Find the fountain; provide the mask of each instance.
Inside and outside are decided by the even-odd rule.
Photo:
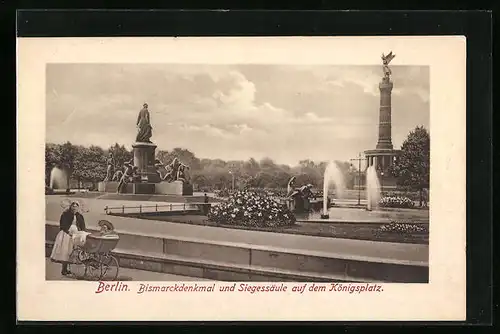
[[[321,215],[321,219],[329,219],[328,208],[328,191],[329,187],[332,182],[335,186],[336,193],[337,199],[342,197],[345,186],[343,175],[335,162],[331,161],[327,166],[325,170],[324,176],[323,189],[323,212]]]
[[[64,170],[60,169],[61,168],[53,167],[50,174],[50,178],[49,187],[52,189],[65,189],[65,191],[68,187],[67,182],[67,176]]]
[[[373,207],[378,205],[380,197],[380,184],[375,167],[373,165],[368,168],[366,174],[366,180],[367,210],[372,211]]]

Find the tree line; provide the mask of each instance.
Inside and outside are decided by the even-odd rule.
[[[259,161],[253,158],[243,161],[239,160],[227,161],[220,159],[198,158],[193,152],[183,148],[175,148],[169,151],[163,150],[157,151],[156,157],[166,165],[170,163],[176,157],[182,162],[190,167],[189,173],[195,189],[204,190],[212,190],[229,189],[233,187],[238,188],[250,187],[255,188],[286,188],[288,182],[291,177],[295,176],[297,185],[311,184],[320,189],[323,184],[323,175],[328,162],[317,162],[307,159],[302,160],[295,166],[275,163],[271,158],[264,158]],[[69,185],[71,180],[91,189],[96,189],[97,183],[105,178],[106,172],[106,158],[110,152],[113,153],[117,168],[122,168],[124,162],[133,159],[133,153],[124,146],[117,143],[106,149],[96,146],[87,147],[67,142],[63,144],[47,143],[45,151],[46,174],[46,184],[49,185],[50,173],[53,167],[58,167],[66,171]],[[418,127],[408,135],[401,148],[402,152],[397,162],[390,171],[396,177],[399,186],[408,190],[421,190],[429,187],[430,157],[430,140],[426,128]],[[357,171],[356,166],[349,162],[337,161],[337,165],[344,177],[346,188],[353,188]]]
[[[190,150],[182,148],[175,148],[169,151],[163,150],[157,151],[156,158],[167,165],[176,157],[183,163],[190,167],[189,172],[193,184],[197,189],[216,190],[232,188],[254,187],[259,188],[286,188],[290,178],[295,175],[297,184],[305,184],[310,183],[317,187],[321,187],[323,183],[323,176],[327,163],[323,162],[317,163],[311,160],[303,160],[296,166],[275,163],[271,158],[264,158],[259,161],[253,158],[244,161],[239,160],[226,161],[221,159],[213,159],[199,158]],[[133,152],[128,150],[124,145],[116,144],[106,149],[96,146],[87,147],[66,142],[62,144],[47,143],[45,151],[46,171],[45,169],[46,182],[49,186],[51,169],[57,167],[65,170],[68,183],[72,180],[89,187],[95,189],[98,182],[102,181],[106,175],[106,159],[109,153],[113,153],[116,168],[122,168],[124,162],[129,161],[133,158]],[[339,169],[343,172],[347,187],[352,187],[354,183],[354,176],[357,171],[347,162],[338,162]]]

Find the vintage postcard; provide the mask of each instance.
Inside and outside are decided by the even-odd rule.
[[[466,140],[465,136],[466,40],[460,36],[411,37],[86,38],[18,38],[18,136],[17,303],[19,320],[148,320],[152,321],[215,320],[465,320],[465,256]]]

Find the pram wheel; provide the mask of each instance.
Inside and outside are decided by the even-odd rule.
[[[85,259],[84,264],[85,267],[84,278],[90,280],[99,280],[100,278],[100,264],[97,259],[93,256],[88,257],[90,258]]]
[[[118,277],[119,269],[119,264],[117,259],[112,255],[107,254],[102,256],[100,260],[100,280],[105,280],[114,281]]]
[[[75,248],[72,252],[70,256],[70,263],[69,268],[71,272],[73,277],[77,279],[85,279],[85,265],[82,260],[84,256],[83,251],[79,248]]]

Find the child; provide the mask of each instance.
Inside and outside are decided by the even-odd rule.
[[[117,235],[114,230],[114,227],[112,223],[106,220],[101,220],[98,222],[98,226],[101,228],[96,236],[113,237],[117,236]]]

